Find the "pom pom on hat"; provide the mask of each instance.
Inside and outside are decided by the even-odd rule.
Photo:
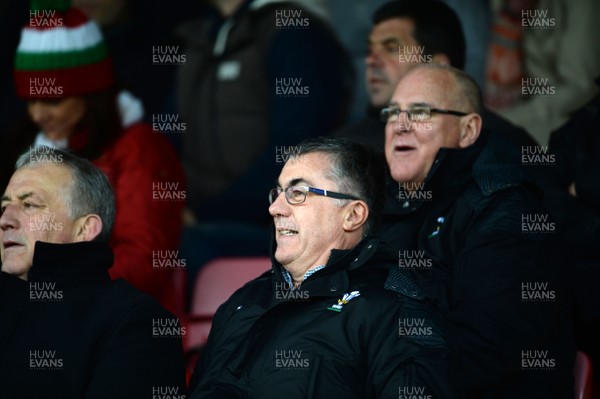
[[[108,88],[114,84],[114,73],[112,63],[105,43],[98,25],[89,19],[79,10],[71,7],[71,0],[32,0],[29,21],[22,31],[15,59],[15,78],[18,96],[27,99],[35,99],[62,98],[67,96],[84,94]]]

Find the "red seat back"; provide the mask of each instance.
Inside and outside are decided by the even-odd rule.
[[[592,385],[593,387],[592,376],[593,372],[591,360],[587,354],[581,351],[577,351],[574,370],[575,380],[575,399],[592,399]]]
[[[218,307],[228,299],[237,289],[241,288],[244,284],[270,269],[271,263],[269,257],[241,257],[237,258],[218,258],[210,261],[199,270],[194,286],[189,323],[185,338],[185,349],[197,347],[206,343],[212,322],[212,318]]]

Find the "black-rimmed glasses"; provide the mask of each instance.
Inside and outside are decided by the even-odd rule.
[[[279,188],[281,187],[274,188],[269,191],[269,203],[272,204],[277,198],[281,192],[285,192],[285,196],[288,203],[292,205],[300,204],[304,202],[308,192],[323,196],[339,199],[359,200],[359,198],[352,196],[327,190],[325,190],[307,186],[291,186],[285,189]]]
[[[401,113],[406,112],[408,121],[415,122],[425,121],[431,118],[433,113],[447,114],[461,117],[469,114],[458,111],[434,108],[427,106],[419,106],[411,107],[405,110],[402,110],[398,107],[394,106],[385,108],[381,111],[380,115],[382,122],[397,122]]]

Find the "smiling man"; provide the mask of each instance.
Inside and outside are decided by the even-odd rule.
[[[420,392],[431,397],[456,398],[448,376],[448,348],[443,327],[435,310],[428,304],[417,285],[406,275],[395,286],[401,294],[384,290],[383,285],[390,266],[390,253],[369,235],[377,223],[382,209],[385,168],[381,155],[359,144],[343,139],[320,138],[302,143],[296,156],[287,161],[274,188],[269,192],[269,211],[274,221],[275,249],[272,270],[238,290],[216,313],[207,346],[195,373],[192,398],[278,398],[398,398],[400,393]]]
[[[274,218],[276,243],[275,258],[284,266],[286,279],[291,278],[297,287],[302,283],[308,273],[312,273],[326,264],[332,249],[352,249],[361,239],[369,213],[367,204],[357,197],[312,187],[331,187],[333,176],[326,177],[321,173],[314,173],[313,170],[326,171],[329,167],[329,158],[325,153],[314,152],[305,154],[302,158],[293,158],[281,174],[278,187],[272,190],[270,194],[271,206],[268,210]],[[308,194],[328,196],[334,199],[327,201],[316,201],[311,207],[301,206],[293,207],[289,205],[302,205]],[[336,199],[355,202],[352,206],[344,207],[336,204]],[[281,192],[285,192],[286,201],[276,201]],[[350,190],[357,187],[343,187]]]
[[[392,177],[398,182],[423,183],[430,171],[440,148],[465,148],[471,146],[478,139],[481,129],[480,104],[476,89],[467,75],[457,70],[434,66],[430,68],[421,68],[412,73],[400,82],[388,107],[382,112],[383,118],[387,123],[385,153]],[[431,93],[424,97],[422,93]],[[427,97],[433,98],[430,102]]]
[[[37,147],[19,157],[16,169],[1,199],[0,232],[1,247],[0,302],[0,389],[3,397],[20,398],[58,397],[63,398],[134,398],[150,397],[155,387],[169,387],[169,391],[184,394],[184,369],[180,336],[176,334],[162,334],[152,326],[176,322],[173,316],[158,305],[154,299],[138,291],[122,280],[110,281],[107,269],[113,264],[113,255],[107,243],[114,220],[114,197],[106,176],[88,161],[65,152],[47,147]]]
[[[570,336],[566,288],[560,283],[567,280],[561,274],[557,245],[546,225],[525,222],[529,220],[544,220],[548,215],[531,189],[520,166],[510,162],[510,148],[498,144],[483,151],[490,134],[481,128],[481,94],[475,82],[463,72],[448,66],[424,65],[415,67],[400,81],[389,105],[381,114],[386,126],[385,153],[391,176],[383,219],[379,233],[382,240],[394,249],[401,269],[413,272],[421,286],[450,320],[461,363],[454,371],[468,398],[562,398],[572,396],[572,371],[574,352]],[[398,279],[399,269],[394,269],[386,285]],[[531,359],[529,355],[535,348],[544,358]],[[528,367],[550,361],[555,367]],[[530,289],[532,282],[538,282],[538,289]],[[552,300],[540,300],[551,296]]]

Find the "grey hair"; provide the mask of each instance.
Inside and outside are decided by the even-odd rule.
[[[481,115],[483,110],[483,104],[482,93],[478,85],[472,77],[462,70],[450,67],[455,82],[459,89],[461,90],[469,105],[470,111]]]
[[[31,148],[20,156],[15,165],[15,170],[27,167],[31,167],[42,164],[52,164],[69,168],[72,175],[72,181],[68,188],[62,194],[67,207],[69,217],[73,219],[90,214],[98,215],[102,222],[102,230],[95,240],[100,241],[108,241],[113,227],[115,215],[115,200],[113,191],[106,175],[89,161],[76,155],[71,152],[44,146],[37,146]]]
[[[448,65],[432,63],[433,64],[420,64],[413,67],[409,73],[412,73],[422,69],[426,70],[441,71],[447,73],[452,79],[454,86],[452,95],[454,100],[458,103],[465,103],[469,107],[468,111],[482,115],[483,105],[482,93],[478,85],[473,78],[464,71]]]
[[[319,152],[327,155],[331,161],[329,170],[325,173],[325,177],[335,183],[338,192],[356,197],[366,202],[369,210],[369,215],[363,229],[364,236],[371,233],[377,225],[382,215],[385,196],[385,188],[386,164],[383,154],[368,146],[358,143],[346,138],[332,137],[318,137],[306,140],[299,144],[296,157],[306,154]],[[342,205],[348,204],[349,200],[340,199],[337,204]]]

